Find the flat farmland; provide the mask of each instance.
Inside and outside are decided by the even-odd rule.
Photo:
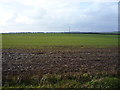
[[[2,68],[3,73],[2,78],[3,76],[3,87],[6,88],[119,88],[120,86],[120,79],[119,74],[120,70],[118,60],[118,35],[90,34],[54,34],[48,33],[44,34],[38,33],[29,33],[27,34],[3,34],[2,37],[2,64],[3,70]]]
[[[74,46],[81,47],[79,46],[86,47],[109,47],[113,46],[114,47],[118,46],[118,35],[110,35],[88,34],[53,34],[49,33],[47,34],[43,34],[37,33],[31,34],[27,33],[29,34],[2,34],[2,40],[3,48],[23,48],[21,47],[30,48],[36,48],[49,47],[53,46],[51,47],[62,46],[72,46],[76,47]]]

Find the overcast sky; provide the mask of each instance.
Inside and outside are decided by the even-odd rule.
[[[1,32],[56,32],[69,31],[69,28],[68,28],[70,25],[71,31],[90,32],[106,32],[117,31],[118,29],[118,3],[117,1],[113,2],[96,2],[90,1],[92,2],[77,0],[0,0],[0,28]]]

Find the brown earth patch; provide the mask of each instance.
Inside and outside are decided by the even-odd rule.
[[[2,52],[2,62],[3,78],[4,76],[17,75],[35,75],[37,74],[42,75],[47,73],[54,74],[59,73],[57,74],[66,73],[88,73],[93,73],[97,71],[116,72],[116,71],[118,67],[118,49],[116,48],[82,48],[78,49],[63,49],[59,50],[55,49],[54,50],[50,49],[3,49]]]

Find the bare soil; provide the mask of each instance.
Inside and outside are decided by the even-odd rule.
[[[5,76],[18,75],[38,75],[36,74],[42,75],[48,73],[53,74],[70,73],[74,72],[81,73],[93,73],[97,71],[116,72],[118,68],[118,48],[82,48],[72,49],[68,48],[70,49],[3,49],[2,52],[2,63],[3,77],[3,81]]]

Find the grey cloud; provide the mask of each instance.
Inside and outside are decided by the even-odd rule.
[[[18,25],[22,30],[22,28],[25,30],[30,30],[28,29],[35,30],[33,29],[39,30],[42,28],[45,30],[52,31],[50,30],[62,31],[67,30],[68,26],[71,26],[71,28],[74,32],[74,30],[87,31],[112,31],[117,30],[117,12],[118,14],[117,7],[117,3],[112,3],[106,2],[102,3],[84,2],[79,2],[79,0],[76,1],[70,0],[70,2],[64,1],[65,0],[61,0],[53,2],[52,1],[47,5],[43,7],[39,6],[36,6],[24,5],[21,3],[15,2],[17,3],[2,3],[0,7],[2,7],[6,10],[7,10],[11,11],[14,15],[14,17],[9,20],[9,23],[13,23],[8,25],[16,25],[16,29]],[[19,15],[25,16],[31,20],[35,22],[31,24],[29,25],[31,26],[24,27],[28,24],[16,23],[15,21],[16,17],[17,19]],[[44,29],[45,26],[48,29]],[[52,27],[54,28],[51,28]]]

